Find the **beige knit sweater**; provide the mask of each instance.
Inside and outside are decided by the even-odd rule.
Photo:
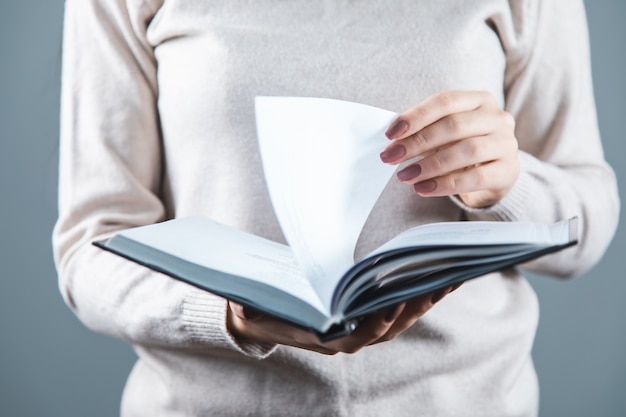
[[[533,416],[537,413],[538,387],[530,354],[538,318],[537,300],[531,287],[517,271],[492,274],[466,284],[438,304],[400,338],[348,355],[325,356],[288,347],[246,344],[233,339],[225,327],[225,301],[93,247],[90,242],[120,229],[198,212],[268,238],[283,241],[264,183],[255,136],[253,98],[258,95],[316,96],[348,100],[400,112],[434,93],[451,89],[489,90],[516,119],[522,171],[513,189],[499,204],[485,209],[471,209],[450,198],[419,198],[408,187],[392,180],[366,224],[359,246],[360,254],[410,225],[445,220],[469,219],[555,221],[578,215],[582,221],[580,245],[527,265],[530,270],[559,277],[583,273],[601,257],[615,230],[619,207],[614,174],[604,161],[595,115],[583,3],[578,0],[441,0],[435,1],[387,0],[66,0],[63,81],[59,219],[54,232],[54,247],[61,291],[68,305],[89,328],[132,342],[140,357],[128,380],[122,403],[123,416],[498,416]]]

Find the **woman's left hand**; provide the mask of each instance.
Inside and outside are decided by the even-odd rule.
[[[514,133],[515,125],[513,117],[501,108],[490,93],[481,91],[448,91],[434,95],[399,115],[390,125],[386,133],[391,142],[381,154],[381,161],[391,164],[399,164],[417,157],[423,158],[405,167],[397,173],[398,180],[411,185],[415,192],[423,197],[457,195],[469,207],[484,207],[495,204],[503,198],[513,186],[519,174],[518,143]]]

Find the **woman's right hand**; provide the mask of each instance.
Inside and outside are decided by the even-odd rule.
[[[346,336],[326,342],[321,342],[315,334],[292,325],[284,321],[271,317],[229,301],[229,305],[227,321],[228,329],[237,340],[258,343],[279,344],[296,347],[329,355],[340,353],[355,353],[364,347],[393,339],[410,327],[439,301],[458,287],[449,287],[432,294],[428,294],[415,299],[365,317],[359,324],[355,331]]]

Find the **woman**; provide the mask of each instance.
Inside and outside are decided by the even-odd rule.
[[[536,416],[538,387],[530,353],[539,313],[535,293],[518,271],[508,270],[468,282],[451,294],[453,287],[368,317],[352,335],[323,344],[312,335],[94,248],[90,243],[121,229],[199,212],[220,221],[271,239],[283,241],[263,179],[254,126],[253,98],[258,95],[317,96],[360,102],[401,113],[386,131],[391,143],[381,152],[381,163],[399,165],[420,155],[425,159],[402,166],[381,197],[362,233],[357,257],[408,226],[444,220],[556,221],[578,215],[582,223],[580,245],[527,264],[532,271],[563,277],[583,273],[601,257],[616,228],[619,205],[613,172],[604,160],[595,115],[583,5],[581,1],[493,0],[418,2],[280,1],[66,0],[59,219],[53,236],[61,289],[67,303],[87,326],[131,343],[140,357],[127,382],[122,403],[123,416],[288,415]]]

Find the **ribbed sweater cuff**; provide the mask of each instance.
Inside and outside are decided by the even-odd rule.
[[[530,201],[533,178],[532,171],[532,166],[538,162],[530,155],[521,151],[519,154],[520,164],[520,172],[515,184],[503,199],[496,204],[483,208],[473,208],[463,203],[461,199],[456,196],[451,197],[453,201],[466,212],[470,220],[507,221],[518,221],[524,219],[526,210]]]
[[[182,316],[183,324],[189,333],[191,338],[194,343],[206,344],[208,346],[233,349],[245,355],[259,359],[263,359],[270,355],[277,345],[241,342],[235,339],[228,330],[226,325],[227,303],[224,299],[201,290],[193,289],[183,303]]]

